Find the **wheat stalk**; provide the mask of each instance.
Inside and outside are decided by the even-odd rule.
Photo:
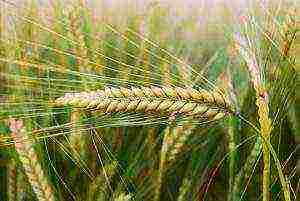
[[[131,89],[125,88],[106,87],[104,90],[93,91],[89,92],[69,93],[55,100],[55,106],[61,106],[68,105],[85,109],[94,109],[102,111],[105,113],[126,112],[149,113],[162,115],[181,114],[179,115],[190,116],[196,118],[205,118],[211,120],[216,120],[221,118],[228,114],[233,114],[234,112],[227,99],[222,95],[216,92],[210,92],[206,90],[201,90],[201,91],[189,88],[171,87],[155,87],[132,87]]]
[[[31,144],[22,142],[22,138],[27,135],[26,134],[25,128],[22,121],[14,119],[9,119],[10,128],[12,133],[11,134],[13,138],[15,143],[15,147],[21,161],[29,182],[39,201],[55,201],[53,190],[45,175],[39,162],[38,163],[38,158]]]

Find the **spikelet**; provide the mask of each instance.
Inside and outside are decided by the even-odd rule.
[[[31,144],[28,142],[21,141],[25,138],[26,134],[25,128],[22,121],[14,119],[10,119],[9,121],[11,133],[13,139],[15,143],[15,147],[18,154],[26,175],[31,186],[38,199],[42,201],[54,201],[55,199],[52,187],[46,178],[47,178],[44,173],[41,166],[38,161],[38,158]]]
[[[126,112],[147,113],[163,115],[177,114],[197,118],[204,118],[210,120],[216,120],[221,118],[227,114],[232,114],[233,110],[230,106],[229,101],[223,96],[214,92],[212,93],[206,90],[199,90],[176,87],[177,88],[169,87],[133,87],[130,89],[122,88],[106,87],[105,89],[96,91],[75,93],[68,93],[55,100],[56,105],[61,106],[68,105],[85,109],[94,109],[99,110],[105,113]]]

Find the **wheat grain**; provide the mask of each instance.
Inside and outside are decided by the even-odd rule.
[[[206,90],[201,90],[201,91],[189,88],[173,87],[155,87],[132,87],[131,89],[125,88],[106,87],[104,90],[93,91],[89,92],[68,93],[54,101],[57,106],[63,106],[68,105],[85,109],[94,109],[102,111],[106,113],[125,112],[148,113],[163,115],[168,115],[175,114],[197,118],[205,118],[211,120],[216,120],[221,118],[227,114],[232,114],[233,110],[228,101],[224,96],[216,92],[210,92]]]

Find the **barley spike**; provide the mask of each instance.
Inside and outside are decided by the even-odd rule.
[[[38,161],[38,158],[36,153],[32,146],[32,143],[24,142],[20,139],[25,138],[26,134],[25,127],[22,120],[10,119],[9,122],[10,128],[12,132],[11,134],[15,142],[15,147],[19,157],[24,169],[24,171],[31,186],[36,196],[39,201],[54,201],[55,199],[53,190],[51,185],[42,169],[42,167]]]
[[[68,105],[73,107],[77,107],[85,109],[94,109],[102,111],[105,113],[128,112],[146,113],[164,115],[169,115],[173,113],[180,115],[198,118],[206,118],[210,120],[216,120],[221,118],[227,114],[231,114],[235,112],[231,107],[228,100],[222,95],[216,92],[210,92],[204,89],[200,90],[177,87],[133,87],[129,89],[125,88],[107,87],[103,90],[92,91],[88,92],[68,93],[61,97],[55,100],[55,106],[63,106]]]

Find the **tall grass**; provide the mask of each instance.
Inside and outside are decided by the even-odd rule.
[[[299,143],[296,96],[297,46],[299,25],[297,15],[297,3],[282,1],[235,3],[227,1],[220,2],[176,1],[19,1],[2,0],[0,16],[0,170],[0,200],[214,200],[286,200],[297,200],[300,182],[296,166]]]

